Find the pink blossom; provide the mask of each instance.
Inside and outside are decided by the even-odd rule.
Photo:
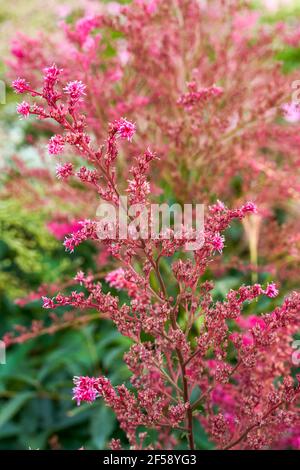
[[[241,317],[237,319],[237,323],[243,328],[248,329],[258,325],[262,328],[265,328],[266,326],[265,320],[261,317],[259,317],[255,315],[250,315],[246,317]]]
[[[203,107],[206,102],[215,98],[220,97],[223,93],[223,88],[215,85],[205,88],[198,88],[196,82],[188,82],[187,86],[189,90],[186,94],[181,95],[177,102],[180,106],[181,105],[188,110],[191,110],[194,106],[198,105]]]
[[[225,405],[226,409],[231,410],[233,410],[235,406],[235,402],[234,397],[230,393],[226,392],[226,387],[220,384],[214,390],[212,394],[212,400],[214,404],[219,405]]]
[[[99,174],[98,174],[97,170],[92,170],[88,169],[85,167],[81,167],[76,173],[76,175],[82,182],[91,183],[96,185],[99,178]]]
[[[232,34],[234,42],[238,44],[242,43],[246,39],[250,36],[251,30],[255,27],[258,22],[260,15],[259,13],[254,11],[250,12],[247,12],[241,13],[235,13],[233,21],[233,34]]]
[[[106,5],[107,10],[110,15],[119,15],[122,7],[119,2],[113,1],[109,1]]]
[[[47,227],[50,232],[58,239],[61,240],[68,234],[73,233],[79,230],[82,227],[76,221],[72,222],[58,221],[54,220],[49,222],[48,221]]]
[[[224,243],[225,239],[224,236],[220,235],[221,234],[216,234],[213,239],[212,241],[212,245],[214,249],[220,253],[221,253],[224,247]]]
[[[287,103],[281,106],[283,107],[281,108],[283,112],[285,120],[290,123],[296,123],[300,121],[300,110],[299,105],[293,102],[289,103]]]
[[[53,66],[45,67],[44,70],[44,80],[48,82],[55,82],[57,81],[59,76],[62,72],[62,69],[59,69],[56,65],[56,64],[51,65]]]
[[[92,15],[88,15],[78,20],[75,25],[75,36],[76,40],[80,43],[82,47],[84,47],[91,37],[90,34],[92,30],[99,26],[100,22],[100,20],[98,16]]]
[[[24,93],[29,90],[29,85],[25,79],[21,78],[18,78],[12,82],[12,87],[14,88],[15,92],[20,94]]]
[[[256,205],[252,202],[248,202],[242,206],[242,211],[245,213],[255,213],[253,214],[257,213],[257,209]]]
[[[54,63],[52,66],[44,68],[44,83],[43,90],[42,94],[45,99],[50,107],[56,106],[56,102],[60,99],[61,95],[55,88],[58,82],[60,74],[62,73],[62,69],[59,69]]]
[[[279,292],[274,282],[267,284],[267,287],[264,292],[266,293],[264,294],[271,298],[273,298],[277,296]]]
[[[122,289],[126,287],[125,273],[124,269],[120,268],[116,269],[117,270],[112,271],[106,275],[105,279],[108,284],[112,287],[114,287],[117,289]]]
[[[48,144],[48,150],[49,154],[54,155],[56,155],[61,154],[64,148],[65,141],[63,137],[60,135],[55,135],[51,137]]]
[[[123,72],[121,68],[119,67],[108,71],[107,78],[112,82],[116,82],[122,79],[123,75]]]
[[[122,268],[119,268],[113,271],[112,271],[106,275],[105,279],[108,284],[112,287],[116,288],[118,290],[125,289],[130,297],[134,297],[138,294],[138,289],[136,284],[136,280],[131,273],[126,271]]]
[[[186,411],[189,406],[188,402],[187,404],[180,403],[178,404],[170,407],[168,413],[168,418],[173,425],[175,426],[177,425],[184,420],[185,415]]]
[[[173,448],[181,443],[173,430],[182,423],[191,449],[197,421],[219,449],[254,449],[277,448],[282,436],[288,438],[288,446],[296,445],[291,438],[299,436],[297,398],[300,388],[291,377],[291,340],[299,327],[300,294],[293,293],[271,312],[260,314],[257,299],[264,294],[273,297],[278,290],[272,282],[264,289],[260,284],[242,285],[225,293],[223,299],[215,298],[211,277],[248,263],[248,236],[236,250],[241,259],[221,262],[215,255],[224,245],[223,233],[235,219],[241,220],[257,210],[252,201],[241,206],[239,201],[255,198],[260,208],[260,217],[251,217],[245,228],[259,244],[260,266],[243,266],[244,271],[269,272],[274,268],[284,277],[289,270],[290,246],[292,237],[283,237],[273,215],[273,208],[284,206],[287,213],[299,192],[298,172],[300,139],[297,126],[281,125],[275,113],[287,91],[286,81],[274,59],[274,42],[283,39],[277,27],[257,25],[256,41],[248,41],[256,24],[247,7],[224,1],[202,2],[176,2],[176,8],[167,8],[165,2],[136,1],[120,8],[120,14],[112,18],[101,8],[99,17],[86,17],[64,27],[64,41],[59,49],[54,37],[45,45],[24,40],[24,54],[15,55],[13,69],[23,72],[37,88],[28,94],[40,97],[30,110],[52,131],[59,126],[61,136],[54,136],[54,149],[67,143],[82,163],[76,175],[80,181],[80,192],[74,183],[64,193],[67,208],[76,201],[75,213],[83,208],[85,217],[89,217],[99,196],[117,208],[120,204],[120,189],[128,192],[130,202],[151,203],[150,190],[151,163],[156,159],[154,152],[143,151],[144,140],[149,139],[161,158],[153,175],[168,185],[168,194],[181,200],[209,200],[217,194],[229,201],[234,210],[219,201],[206,212],[204,244],[190,254],[184,252],[187,234],[178,239],[172,228],[154,240],[136,240],[131,232],[125,241],[112,233],[100,244],[116,262],[126,267],[108,273],[105,284],[101,270],[96,276],[79,271],[74,279],[57,287],[57,291],[67,288],[68,292],[44,298],[44,307],[53,309],[68,306],[67,316],[59,315],[50,328],[61,328],[63,322],[84,322],[89,312],[110,319],[122,335],[130,338],[131,346],[123,358],[130,372],[130,390],[124,383],[114,387],[107,378],[75,377],[74,397],[78,403],[102,398],[115,414],[132,450],[148,445],[140,428],[157,430],[155,448]],[[99,247],[97,221],[86,219],[65,239],[64,246],[71,252],[84,241]],[[117,54],[106,57],[96,27],[122,34],[122,39],[113,39]],[[119,138],[131,140],[136,129],[130,119],[139,119],[141,131],[134,146],[135,158],[122,147],[122,162],[118,166]],[[16,335],[5,335],[7,344],[21,342],[41,332],[40,322],[27,329],[18,325]],[[56,66],[46,71],[42,94],[36,68],[50,56],[64,64],[64,76]],[[121,49],[127,56],[126,72],[117,86],[109,77],[109,70],[123,69]],[[75,104],[86,92],[77,83],[88,80],[90,90],[79,111]],[[117,292],[107,292],[108,286],[126,290],[129,296],[123,304]],[[62,93],[71,83],[77,84],[67,98]],[[75,283],[81,284],[80,292],[68,288]],[[57,195],[61,184],[47,191]],[[224,88],[210,84],[213,76]],[[264,260],[279,260],[271,268]],[[230,129],[233,115],[239,126]],[[229,28],[232,15],[235,28]],[[61,177],[70,171],[65,166]],[[185,91],[186,77],[191,79]],[[106,136],[107,122],[112,122]],[[257,313],[252,319],[249,310]]]
[[[115,439],[113,438],[110,443],[109,448],[112,450],[122,450],[121,442],[120,439]],[[112,3],[116,3],[114,2],[109,2]]]
[[[136,3],[140,6],[144,8],[147,14],[152,15],[156,12],[157,6],[160,0],[136,0]]]
[[[254,11],[250,12],[246,12],[241,14],[236,14],[234,17],[234,26],[238,29],[252,28],[256,25],[260,15],[258,12]]]
[[[121,65],[124,66],[126,66],[128,63],[130,59],[130,54],[126,46],[127,45],[121,45],[123,46],[119,47],[118,53],[118,57]]]
[[[49,309],[53,309],[54,307],[54,303],[53,299],[51,299],[47,297],[43,296],[42,298],[43,302],[43,308]]]
[[[64,180],[69,178],[73,173],[73,167],[72,163],[66,163],[62,165],[60,164],[59,163],[56,167],[56,175],[58,179],[62,179]]]
[[[83,242],[89,239],[98,239],[97,232],[97,227],[96,222],[86,219],[78,222],[80,228],[71,234],[64,240],[64,244],[66,251],[73,252],[75,248]]]
[[[296,24],[294,28],[284,36],[285,43],[292,47],[299,47],[300,39],[300,29],[299,24]],[[283,31],[285,28],[285,24],[283,24]],[[288,1],[292,1],[290,0],[285,0]],[[270,0],[273,1],[274,3],[274,0]]]
[[[225,210],[225,206],[223,202],[219,200],[217,200],[217,201],[214,205],[210,207],[210,211],[213,213],[214,212],[221,212]]]
[[[254,345],[254,341],[253,337],[249,334],[244,334],[242,337],[242,345],[248,347],[248,346],[252,346]]]
[[[125,118],[120,118],[119,120],[115,122],[116,132],[117,130],[117,135],[123,139],[128,139],[126,140],[131,141],[136,130],[136,128],[135,124],[129,121]]]
[[[25,101],[23,101],[23,102],[17,105],[17,112],[20,114],[25,118],[27,118],[30,114],[30,104]]]
[[[16,38],[12,41],[11,53],[16,57],[19,59],[23,59],[24,58],[26,54],[26,49],[25,51],[24,47],[20,41]]]
[[[96,400],[97,397],[99,397],[99,383],[98,379],[91,377],[75,376],[73,380],[75,386],[73,389],[73,399],[76,400],[78,407],[82,401],[90,403]]]
[[[81,100],[83,95],[85,95],[85,91],[86,87],[81,81],[75,80],[77,81],[72,81],[68,83],[67,84],[64,88],[64,92],[69,95],[73,102],[77,102]]]
[[[75,277],[74,276],[74,280],[75,280],[81,284],[81,285],[83,284],[85,280],[85,276],[83,272],[82,271],[78,271]]]

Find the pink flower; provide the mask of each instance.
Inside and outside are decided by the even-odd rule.
[[[88,239],[97,239],[96,223],[88,219],[78,222],[79,228],[75,232],[71,233],[69,237],[64,240],[64,245],[66,250],[72,253],[77,246],[83,242]]]
[[[17,107],[17,112],[23,116],[25,118],[27,118],[29,116],[30,112],[30,105],[26,101],[22,101],[24,102],[18,104]]]
[[[108,284],[112,287],[113,287],[117,289],[124,289],[126,286],[125,273],[124,269],[120,268],[116,269],[117,270],[112,271],[106,275],[105,279]]]
[[[123,268],[119,268],[107,274],[105,278],[106,282],[112,287],[117,288],[115,289],[119,290],[123,289],[127,291],[129,296],[134,298],[137,294],[137,286],[135,281],[130,277],[129,273],[126,273]]]
[[[51,299],[47,297],[43,296],[42,298],[43,302],[43,308],[49,309],[53,309],[55,306],[53,299]]]
[[[213,239],[212,242],[213,248],[220,253],[221,253],[224,247],[224,243],[225,239],[224,236],[220,235],[221,234],[216,234]]]
[[[15,92],[21,94],[26,92],[27,90],[28,92],[29,85],[24,78],[18,78],[12,82],[12,86]]]
[[[123,72],[121,68],[120,67],[116,67],[118,68],[113,69],[109,71],[108,70],[107,78],[109,81],[114,82],[121,80],[123,76]]]
[[[209,87],[197,89],[197,83],[194,81],[188,83],[187,86],[189,91],[181,96],[177,101],[178,104],[184,106],[187,110],[191,110],[195,105],[200,104],[204,105],[207,101],[212,99],[217,98],[223,94],[223,88],[213,85]]]
[[[61,154],[64,148],[64,138],[60,135],[55,135],[51,137],[48,144],[48,150],[49,154],[54,155],[56,155]]]
[[[69,95],[71,99],[73,102],[77,102],[81,100],[82,96],[86,94],[85,92],[86,86],[80,81],[77,80],[75,81],[68,82],[64,89],[64,92]]]
[[[239,14],[235,14],[234,20],[233,22],[236,29],[249,29],[253,28],[256,24],[260,16],[258,12],[247,12],[245,13]]]
[[[95,16],[92,16],[88,15],[88,16],[81,18],[76,22],[75,27],[75,32],[74,36],[79,43],[80,43],[82,47],[86,46],[89,42],[91,42],[92,37],[90,34],[92,30],[99,26],[99,17]]]
[[[242,206],[242,211],[245,213],[249,212],[250,213],[257,213],[257,209],[256,205],[252,202],[248,202]]]
[[[241,14],[235,13],[233,21],[233,29],[232,38],[235,43],[239,44],[249,37],[250,37],[251,30],[255,27],[260,17],[259,13],[255,12],[246,12]]]
[[[300,118],[300,110],[298,104],[292,102],[290,103],[285,103],[284,106],[283,104],[281,109],[282,109],[285,120],[290,123],[295,123],[299,122]]]
[[[56,175],[58,179],[62,179],[65,180],[70,177],[73,173],[73,167],[72,163],[66,163],[62,165],[58,164],[56,167]]]
[[[233,409],[235,405],[235,401],[234,397],[230,393],[226,393],[225,388],[220,384],[216,386],[216,387],[212,392],[212,400],[214,404],[219,405],[224,405],[228,409]]]
[[[122,450],[121,443],[120,439],[115,439],[113,438],[110,443],[109,448],[112,450]]]
[[[256,315],[250,315],[248,318],[248,323],[250,328],[254,327],[258,325],[261,329],[265,329],[266,328],[266,324],[263,318],[255,316]]]
[[[145,10],[147,14],[151,15],[154,14],[157,8],[159,0],[136,0],[136,2],[139,6],[144,7]]]
[[[273,298],[277,296],[279,292],[274,282],[267,284],[267,287],[264,292],[268,297]]]
[[[254,340],[252,336],[248,334],[246,334],[242,336],[242,342],[243,346],[252,346],[254,344]]]
[[[274,28],[257,27],[256,41],[249,42],[256,19],[243,14],[236,22],[234,9],[221,0],[212,3],[190,0],[187,7],[176,11],[157,0],[138,0],[120,9],[120,18],[108,19],[105,7],[97,17],[86,17],[65,27],[66,38],[55,52],[55,43],[35,45],[25,40],[24,58],[14,60],[14,70],[23,70],[30,83],[38,83],[35,66],[50,55],[65,63],[66,87],[55,87],[61,72],[55,65],[46,69],[42,93],[28,89],[29,94],[38,97],[38,102],[31,107],[31,113],[60,128],[48,143],[54,154],[58,154],[67,143],[84,162],[76,175],[82,184],[54,191],[57,198],[76,202],[75,213],[83,212],[85,217],[92,217],[94,205],[91,192],[117,207],[121,205],[119,188],[128,193],[130,206],[137,201],[148,205],[150,163],[156,155],[142,149],[144,140],[151,140],[163,162],[159,168],[167,198],[172,194],[182,201],[204,196],[206,202],[219,193],[233,205],[248,194],[262,203],[265,213],[280,205],[283,198],[285,207],[298,188],[297,174],[300,142],[297,126],[281,126],[272,110],[281,107],[281,99],[285,91],[284,78],[272,61]],[[114,388],[106,378],[74,377],[74,400],[92,402],[100,396],[114,411],[132,449],[139,449],[148,445],[139,429],[155,428],[160,440],[154,446],[172,448],[181,444],[171,429],[181,422],[189,423],[194,411],[198,411],[199,423],[218,448],[277,448],[281,433],[289,439],[297,435],[293,429],[298,416],[293,383],[282,377],[288,375],[291,361],[291,338],[297,330],[300,295],[294,293],[272,312],[248,319],[248,304],[263,294],[274,297],[278,292],[274,284],[242,286],[229,290],[222,300],[212,292],[214,284],[209,280],[214,273],[218,279],[236,264],[241,282],[251,268],[243,244],[231,250],[240,256],[228,263],[212,263],[216,251],[222,251],[224,243],[223,233],[234,221],[257,211],[252,201],[232,211],[220,202],[210,208],[205,218],[205,239],[190,257],[183,250],[191,234],[183,229],[179,238],[174,230],[164,231],[161,238],[137,241],[131,228],[127,240],[113,233],[101,244],[110,256],[126,267],[108,273],[105,280],[116,289],[125,289],[129,299],[108,288],[98,270],[96,276],[79,271],[73,280],[44,287],[44,308],[74,307],[59,315],[50,315],[53,326],[49,331],[64,327],[64,322],[90,322],[95,314],[111,320],[123,336],[130,338],[131,347],[124,358],[131,375],[131,386],[118,385]],[[284,239],[269,215],[265,225],[261,260],[267,260],[266,250],[271,248],[271,260],[279,260],[283,277],[290,267],[279,257],[291,243],[291,236],[273,252],[274,241]],[[86,219],[63,243],[70,253],[83,242],[90,241],[99,246],[99,221]],[[112,57],[101,54],[98,32],[90,34],[95,27],[109,26],[123,35],[116,41],[117,54]],[[136,149],[137,155],[133,162],[122,153],[121,167],[116,163],[121,139],[132,140],[136,125],[121,116],[140,120],[142,134]],[[177,107],[176,93],[183,93],[185,77],[179,64],[187,53],[190,84],[178,101],[188,113]],[[97,107],[82,101],[82,114],[74,106],[84,96],[86,76]],[[72,163],[60,164],[56,176],[64,179],[73,174]],[[57,235],[68,228],[69,220],[49,223]],[[129,56],[125,80],[116,87],[114,82]],[[215,53],[213,62],[207,58],[207,43]],[[7,340],[20,343],[26,335],[21,334]],[[213,76],[225,89],[210,85]],[[239,174],[242,184],[232,186],[232,182]],[[108,120],[112,120],[107,138],[104,134]],[[33,337],[37,330],[35,321],[28,337]],[[199,41],[198,28],[204,32],[205,41]],[[269,264],[260,267],[259,272],[271,271]],[[234,23],[233,31],[225,20],[228,16]],[[74,283],[81,284],[80,292],[71,289]],[[192,396],[201,390],[201,401]],[[68,290],[51,298],[57,290]],[[192,442],[192,428],[186,435]],[[196,239],[203,236],[191,230]],[[148,16],[155,11],[155,22]],[[178,20],[186,27],[178,29]],[[182,400],[179,388],[186,392]],[[238,44],[231,40],[235,33]],[[264,83],[269,83],[267,96]],[[259,304],[249,309],[256,312]],[[202,185],[196,184],[200,174]],[[138,231],[143,235],[142,223]]]
[[[99,397],[99,386],[98,379],[91,377],[75,376],[73,380],[75,386],[73,389],[73,397],[77,402],[78,407],[82,401],[90,403],[96,400],[97,397]]]
[[[20,59],[22,59],[25,57],[25,53],[26,54],[22,43],[18,41],[18,39],[17,38],[12,41],[11,53],[16,57]]]
[[[53,81],[53,82],[57,81],[58,78],[62,71],[62,69],[59,69],[54,63],[52,66],[44,68],[44,79],[47,81]]]
[[[123,46],[119,47],[118,53],[118,57],[121,65],[123,66],[127,65],[130,59],[130,55],[128,49],[122,45]]]
[[[61,222],[57,221],[53,220],[55,221],[50,221],[47,225],[48,230],[59,240],[63,239],[67,234],[73,233],[79,230],[81,227],[78,222],[74,221],[75,222],[67,222],[63,221]]]
[[[129,141],[131,141],[136,130],[136,128],[135,124],[129,121],[125,118],[121,118],[114,124],[116,125],[117,133],[118,136]]]
[[[210,206],[210,210],[212,213],[216,213],[223,212],[225,210],[225,206],[223,202],[219,200],[217,200],[217,202],[212,206]]]
[[[80,283],[81,286],[85,280],[85,275],[82,271],[78,271],[75,277],[74,276],[74,280]]]
[[[180,404],[170,406],[168,415],[168,419],[169,419],[173,426],[177,426],[178,424],[184,420],[185,414],[189,406],[189,403],[184,404],[182,403],[178,403]]]

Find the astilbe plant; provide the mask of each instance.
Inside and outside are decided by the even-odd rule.
[[[298,211],[299,189],[298,179],[299,129],[300,115],[297,105],[291,103],[291,83],[298,75],[285,76],[275,54],[288,43],[295,47],[299,44],[297,26],[293,32],[282,22],[270,25],[263,22],[259,13],[250,9],[249,2],[236,0],[200,2],[196,0],[135,0],[129,5],[99,5],[99,14],[85,15],[73,23],[61,21],[59,31],[50,37],[42,35],[34,39],[19,34],[12,46],[12,58],[9,62],[11,74],[20,74],[34,85],[39,81],[39,70],[53,61],[61,68],[64,81],[70,81],[69,97],[79,92],[81,82],[89,86],[80,90],[86,97],[81,104],[83,112],[87,111],[87,122],[93,136],[100,140],[105,138],[106,124],[122,116],[139,124],[139,133],[134,144],[137,151],[142,152],[145,138],[150,138],[160,159],[157,165],[162,179],[174,192],[178,201],[200,201],[210,203],[217,196],[231,206],[240,204],[247,197],[259,206],[259,213],[247,219],[244,226],[248,238],[250,254],[250,271],[255,273],[271,265],[282,281],[293,280],[299,251],[298,228],[294,218]],[[281,238],[281,228],[273,209],[278,207],[285,212],[289,229],[285,235],[286,247],[277,244],[269,251],[270,223],[277,241]],[[56,137],[49,148],[56,152],[62,149],[62,142]],[[23,102],[18,110],[26,117],[29,112],[28,105]],[[66,178],[71,171],[70,165],[61,170],[60,176]],[[121,164],[125,172],[130,163],[125,155]],[[39,125],[55,130],[55,126],[41,121]]]
[[[126,290],[130,301],[121,305],[117,296],[103,290],[101,284],[91,274],[77,273],[75,281],[84,288],[79,291],[42,298],[46,309],[55,309],[61,306],[71,306],[77,311],[90,309],[111,319],[121,333],[132,340],[132,346],[123,359],[131,373],[131,387],[122,384],[114,387],[107,377],[74,377],[74,398],[78,404],[103,399],[114,411],[131,447],[136,450],[145,447],[149,430],[153,428],[157,431],[157,438],[149,447],[170,449],[178,445],[179,432],[185,434],[190,448],[195,449],[194,426],[197,421],[203,426],[212,441],[221,449],[246,449],[277,448],[287,445],[296,446],[299,439],[299,383],[291,377],[292,337],[299,327],[300,294],[294,292],[284,300],[283,304],[268,314],[245,317],[241,316],[244,305],[263,296],[274,298],[278,293],[275,284],[242,286],[235,290],[230,290],[223,301],[213,301],[213,282],[202,279],[210,262],[224,247],[223,233],[234,219],[242,220],[257,211],[253,202],[246,202],[237,209],[229,209],[220,200],[209,207],[205,220],[203,245],[187,254],[184,249],[187,242],[198,240],[199,234],[195,229],[183,230],[180,238],[172,228],[153,239],[137,237],[137,226],[128,231],[127,239],[121,239],[108,227],[103,243],[111,255],[117,259],[120,267],[107,275],[106,280],[112,288]],[[53,65],[44,69],[44,82],[41,92],[34,88],[23,77],[13,81],[13,87],[18,93],[31,95],[36,101],[32,104],[25,101],[17,108],[23,116],[36,115],[38,119],[53,119],[59,126],[60,132],[51,137],[48,146],[50,154],[57,156],[68,145],[85,160],[87,166],[76,169],[69,161],[62,164],[57,173],[64,179],[76,178],[94,188],[95,195],[119,208],[122,203],[116,175],[119,141],[132,139],[136,131],[136,125],[123,117],[116,118],[109,126],[107,139],[101,145],[91,141],[86,128],[86,119],[80,110],[80,104],[88,90],[82,82],[73,80],[62,86],[60,82],[61,70]],[[140,203],[150,208],[148,175],[151,163],[158,158],[149,148],[137,156],[129,171],[126,191],[130,204]],[[68,236],[64,243],[67,250],[72,251],[85,240],[98,241],[99,227],[97,219],[81,220],[79,230]],[[161,271],[161,263],[164,258],[171,258],[172,279],[166,280]],[[110,445],[114,449],[120,448],[120,440],[113,440]],[[176,296],[169,293],[171,287],[176,288]],[[8,335],[5,340],[9,343],[15,341]]]

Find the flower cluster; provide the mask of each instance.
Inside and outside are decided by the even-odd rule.
[[[17,93],[29,92],[33,96],[37,96],[33,90],[38,84],[38,73],[42,63],[45,67],[45,83],[41,95],[55,102],[60,95],[68,99],[68,110],[72,113],[76,107],[86,112],[86,121],[95,137],[100,141],[105,138],[107,122],[111,122],[117,137],[131,141],[135,130],[135,122],[141,122],[143,130],[134,141],[136,151],[142,153],[146,134],[154,143],[160,160],[159,167],[161,176],[168,181],[177,199],[209,201],[211,195],[217,195],[232,206],[237,205],[237,199],[246,197],[256,201],[260,208],[259,226],[253,229],[248,222],[244,224],[251,252],[251,271],[258,271],[258,245],[260,245],[260,265],[265,264],[267,269],[275,256],[277,275],[293,281],[294,265],[297,261],[292,244],[288,243],[286,256],[278,256],[279,250],[276,246],[265,243],[265,231],[280,239],[281,224],[277,220],[273,207],[277,204],[284,208],[290,222],[289,235],[292,239],[298,233],[290,201],[299,198],[298,150],[299,144],[299,106],[292,102],[290,84],[299,77],[295,74],[286,79],[274,57],[274,51],[286,44],[297,48],[300,26],[289,27],[281,22],[272,26],[260,21],[260,13],[250,9],[247,1],[230,1],[212,0],[208,2],[178,0],[172,5],[162,1],[145,2],[141,0],[125,6],[99,5],[99,14],[83,16],[71,24],[62,22],[59,35],[45,39],[41,38],[34,40],[23,35],[15,38],[12,47],[12,58],[9,62],[11,73],[25,77],[14,80],[13,87]],[[55,136],[48,151],[56,155],[62,153],[65,143],[72,137],[67,135],[63,137]],[[107,56],[105,49],[113,30],[119,36],[112,45],[114,53]],[[23,118],[29,115],[28,105],[23,102],[17,108]],[[52,88],[63,77],[66,83],[54,97]],[[48,116],[37,105],[34,112],[42,119]],[[54,60],[57,66],[46,66]],[[86,88],[87,74],[90,82]],[[77,139],[82,130],[78,129]]]
[[[150,205],[152,165],[156,159],[160,173],[179,201],[198,199],[210,203],[205,220],[202,246],[187,254],[183,249],[192,234],[184,232],[179,239],[173,227],[153,240],[135,237],[142,228],[138,223],[125,239],[119,239],[114,231],[108,231],[105,239],[99,242],[97,221],[86,217],[63,242],[69,253],[86,241],[102,244],[119,267],[106,274],[104,286],[91,275],[78,272],[75,278],[81,289],[42,298],[45,309],[56,309],[62,306],[81,312],[91,310],[113,322],[121,334],[129,338],[133,344],[123,359],[131,373],[130,383],[114,386],[107,377],[75,376],[73,395],[78,404],[101,399],[113,410],[133,449],[141,448],[149,429],[158,430],[154,448],[174,448],[178,442],[178,430],[186,436],[190,448],[195,449],[196,422],[201,425],[219,449],[266,449],[299,444],[299,379],[291,374],[292,340],[299,328],[300,295],[295,291],[268,313],[260,312],[259,298],[263,297],[267,306],[279,293],[275,282],[256,282],[258,267],[258,236],[272,217],[272,207],[279,201],[288,207],[298,194],[299,129],[295,126],[297,110],[286,105],[288,93],[285,79],[276,64],[272,67],[267,59],[273,57],[273,42],[276,30],[257,25],[257,16],[245,9],[242,2],[178,0],[171,6],[165,1],[137,1],[125,7],[113,18],[106,12],[100,16],[78,20],[74,26],[63,25],[68,45],[73,53],[66,68],[62,55],[53,52],[57,63],[45,68],[42,85],[31,72],[34,55],[17,54],[11,68],[24,71],[24,77],[12,82],[16,93],[28,93],[35,103],[22,101],[17,110],[24,118],[34,114],[39,120],[55,122],[55,132],[48,144],[49,153],[55,156],[63,154],[66,147],[82,158],[85,164],[77,169],[73,161],[57,165],[57,177],[63,180],[74,179],[117,209],[122,205],[120,187],[129,195],[130,204]],[[225,247],[225,231],[236,221],[241,221],[246,233],[255,282],[228,290],[222,301],[216,294],[214,283],[209,280]],[[104,48],[97,33],[99,26],[103,31],[115,29],[123,34],[126,41],[117,45],[116,54],[101,68],[99,54]],[[137,155],[134,159],[121,155],[123,178],[118,175],[119,152],[132,147]],[[220,201],[210,204],[217,193],[238,208],[230,209]],[[126,302],[121,303],[114,290],[107,292],[107,286],[128,293]],[[153,136],[155,152],[144,148],[147,135]],[[243,315],[250,303],[256,311],[254,315]],[[233,30],[224,25],[224,17],[233,19]],[[111,448],[120,449],[120,440],[112,440]],[[84,86],[87,69],[91,74],[88,86]],[[272,236],[264,238],[265,246],[272,244]],[[260,33],[255,42],[251,41],[257,28]],[[283,111],[287,123],[278,123]],[[199,234],[190,229],[195,240]],[[278,236],[278,226],[271,235]],[[259,203],[245,202],[249,198]],[[8,338],[13,344],[18,338]],[[293,233],[294,246],[298,239]],[[77,70],[80,62],[83,72]]]

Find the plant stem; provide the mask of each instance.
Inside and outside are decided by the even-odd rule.
[[[189,399],[188,384],[186,376],[186,372],[183,355],[180,350],[176,347],[176,353],[179,361],[183,386],[183,394],[184,402],[189,404],[189,406],[186,412],[186,419],[187,423],[188,435],[189,446],[191,450],[195,449],[194,443],[193,432],[193,421],[192,410]],[[173,329],[179,329],[176,321],[175,312],[174,308],[171,317],[171,321]]]

